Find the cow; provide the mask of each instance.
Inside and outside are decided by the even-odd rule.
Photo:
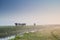
[[[16,26],[19,24],[15,23],[15,27]]]
[[[36,26],[36,23],[34,23],[34,26]]]

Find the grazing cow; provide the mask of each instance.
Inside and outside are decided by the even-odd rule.
[[[36,26],[36,23],[34,23],[34,26]]]
[[[26,23],[22,23],[21,25],[26,25]]]

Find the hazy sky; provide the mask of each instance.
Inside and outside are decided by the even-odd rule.
[[[21,23],[25,23],[30,24],[30,25],[34,23],[39,24],[44,24],[42,25],[47,24],[60,24],[60,0],[0,0],[0,25],[14,25],[15,22]]]

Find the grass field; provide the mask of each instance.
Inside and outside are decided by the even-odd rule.
[[[48,25],[50,26],[44,25],[45,26],[39,25],[37,26],[1,26],[0,29],[0,38],[3,37],[14,35],[16,35],[16,37],[10,40],[60,40],[60,26],[56,25],[58,26],[52,26]],[[18,33],[24,33],[22,35]]]
[[[42,28],[44,27],[39,26],[35,27],[37,26],[0,26],[0,38],[3,37],[14,35],[15,35],[19,33],[26,32],[38,29]]]
[[[55,27],[47,27],[38,31],[34,32],[25,33],[22,35],[18,35],[13,39],[10,40],[60,40],[60,25],[59,27],[57,26]]]

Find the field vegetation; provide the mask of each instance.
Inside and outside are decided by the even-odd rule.
[[[60,40],[60,26],[56,25],[58,26],[52,26],[48,25],[50,26],[45,25],[41,26],[43,25],[40,25],[36,26],[0,26],[0,38],[3,37],[14,35],[16,35],[15,38],[11,39],[8,40]]]
[[[17,34],[19,35],[15,35],[17,36],[13,39],[10,40],[60,40],[60,27],[56,26],[57,27],[47,27],[41,30],[34,32],[25,33],[22,35]]]
[[[0,26],[0,38],[3,37],[11,36],[12,35],[16,35],[17,34],[26,32],[38,29],[43,28],[44,27],[36,26],[38,27],[34,26]]]

